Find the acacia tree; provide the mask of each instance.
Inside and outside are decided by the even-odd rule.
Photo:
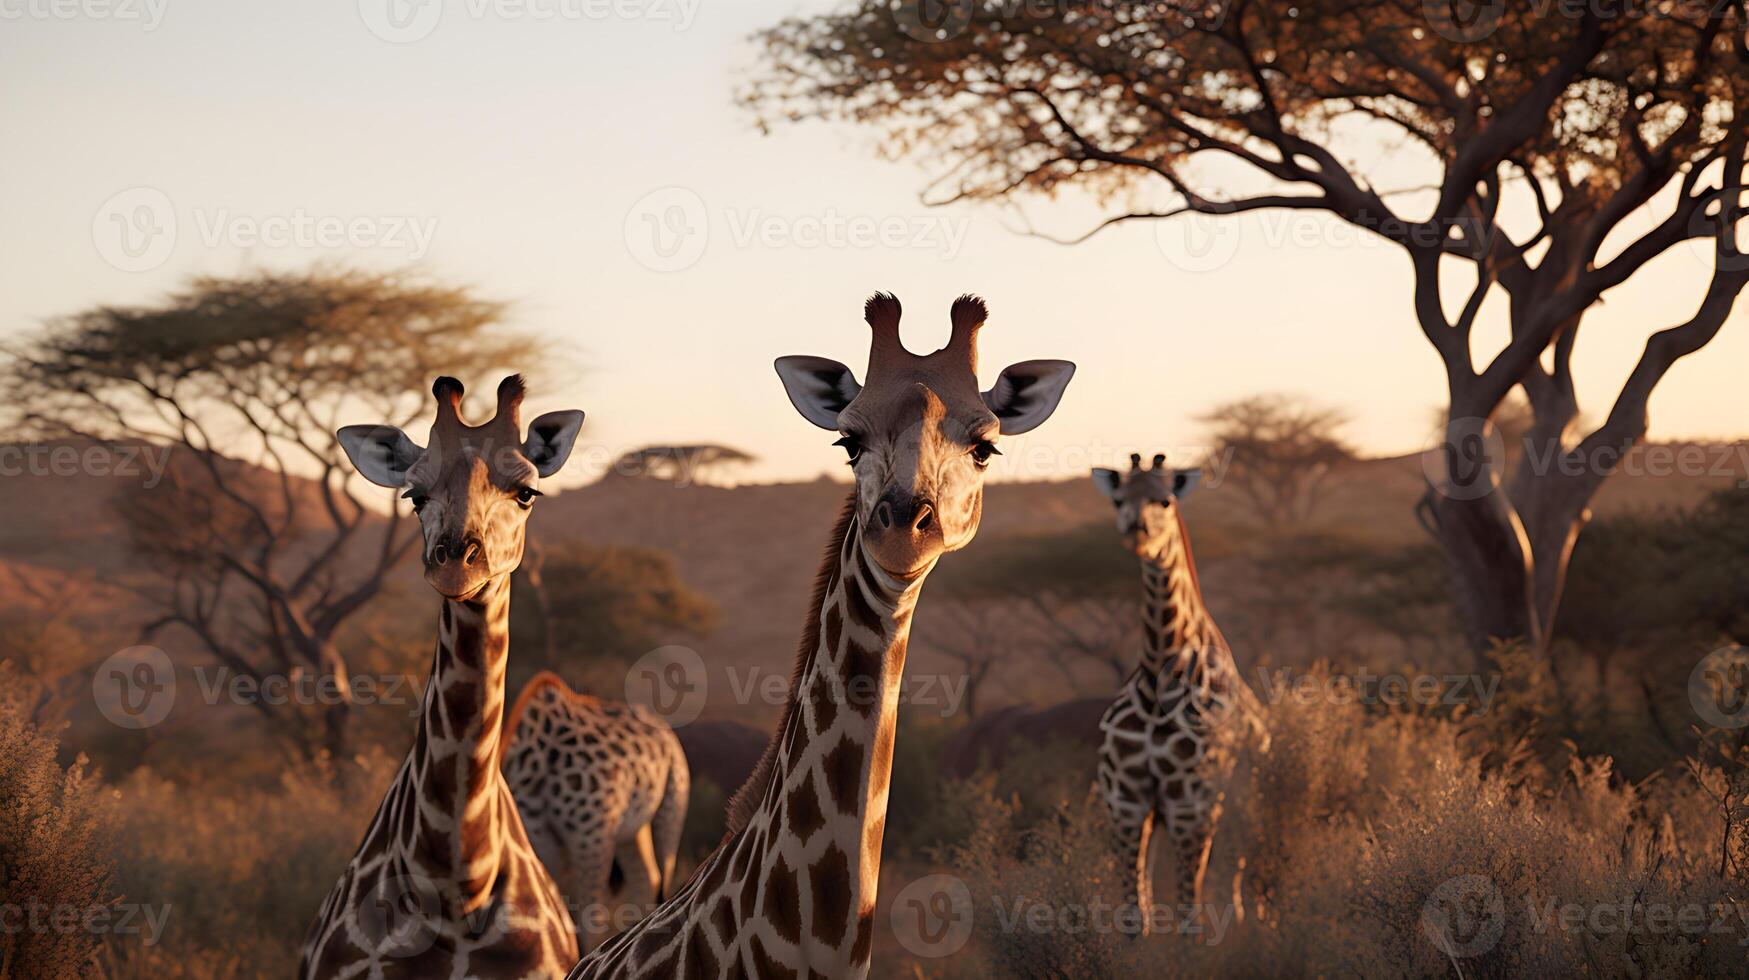
[[[317,678],[335,697],[324,713],[322,745],[340,755],[350,695],[346,657],[335,641],[338,630],[381,590],[390,571],[414,549],[420,533],[402,505],[368,508],[333,433],[342,423],[364,417],[407,427],[426,411],[430,380],[439,374],[471,375],[528,363],[532,343],[500,328],[503,307],[462,290],[395,275],[318,272],[197,279],[158,305],[136,308],[105,306],[51,321],[12,353],[3,370],[20,419],[31,436],[149,443],[172,448],[164,481],[152,487],[124,488],[114,497],[146,574],[122,581],[155,610],[142,637],[181,628],[224,667],[258,683],[268,675]],[[297,715],[254,700],[266,717],[289,725]]]
[[[1348,222],[1402,248],[1414,273],[1413,314],[1444,366],[1449,398],[1443,447],[1450,474],[1435,481],[1420,509],[1451,564],[1465,631],[1478,650],[1494,638],[1544,639],[1558,604],[1567,562],[1593,494],[1647,430],[1647,399],[1674,362],[1714,338],[1749,276],[1735,233],[1743,211],[1746,130],[1737,111],[1749,89],[1743,2],[1594,1],[1584,4],[1476,4],[1430,0],[1105,0],[1090,4],[863,0],[848,14],[786,21],[763,34],[768,59],[747,96],[769,119],[842,118],[882,128],[890,154],[925,153],[942,168],[924,195],[929,202],[1015,200],[1079,186],[1109,199],[1159,197],[1160,206],[1119,211],[1087,233],[1121,222],[1280,209],[1312,211]],[[1658,256],[1692,239],[1710,247],[1714,271],[1691,316],[1654,333],[1603,421],[1580,435],[1571,362],[1587,310]],[[1400,198],[1344,158],[1382,132],[1422,154],[1435,182],[1425,191]],[[1535,411],[1528,450],[1508,480],[1484,447],[1488,416],[1518,386]],[[1477,364],[1471,336],[1486,299],[1503,296],[1510,340]],[[1262,189],[1235,195],[1209,182],[1202,160],[1238,163]]]
[[[1337,435],[1347,418],[1340,412],[1282,395],[1259,395],[1222,404],[1197,418],[1208,427],[1215,456],[1229,459],[1223,479],[1234,483],[1266,524],[1279,526],[1306,519],[1315,511],[1325,479],[1333,468],[1354,458],[1353,450]]]

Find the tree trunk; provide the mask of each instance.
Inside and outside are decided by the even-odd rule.
[[[1519,517],[1499,490],[1476,499],[1459,499],[1431,487],[1421,501],[1419,511],[1425,528],[1435,537],[1445,555],[1452,578],[1454,605],[1464,636],[1477,660],[1497,643],[1524,640],[1541,643],[1541,632],[1533,603],[1532,553]]]

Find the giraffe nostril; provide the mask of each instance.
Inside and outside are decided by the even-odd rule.
[[[446,564],[448,557],[446,545],[439,544],[433,548],[431,559],[433,563],[440,565]]]
[[[892,507],[889,502],[883,500],[877,506],[874,514],[875,520],[881,528],[886,529],[893,527]]]
[[[462,562],[466,565],[473,565],[479,560],[482,550],[480,542],[476,540],[470,540],[465,547],[465,551],[462,556]]]
[[[912,530],[919,533],[927,531],[933,522],[933,511],[931,505],[927,503],[919,503],[913,518]]]

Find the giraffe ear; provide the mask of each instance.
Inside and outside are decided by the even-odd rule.
[[[1178,470],[1174,475],[1173,496],[1183,498],[1200,483],[1202,475],[1202,469]]]
[[[851,370],[840,362],[820,357],[795,355],[778,358],[774,364],[792,403],[802,416],[819,427],[837,431],[839,413],[862,391]]]
[[[1116,471],[1104,468],[1093,468],[1092,473],[1093,481],[1098,489],[1107,497],[1115,499],[1121,484],[1121,477]]]
[[[385,425],[354,425],[341,428],[336,434],[338,442],[361,475],[371,482],[383,487],[398,488],[405,484],[408,471],[424,453],[423,449],[413,442],[397,427]]]
[[[579,409],[544,413],[531,422],[522,449],[523,454],[536,468],[541,478],[550,477],[561,469],[568,457],[585,416]]]
[[[982,396],[987,407],[998,417],[1001,435],[1016,435],[1032,430],[1049,418],[1057,406],[1075,370],[1073,362],[1061,360],[1029,360],[1012,365],[1002,371],[994,386]]]

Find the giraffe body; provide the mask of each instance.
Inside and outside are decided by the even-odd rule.
[[[1175,860],[1177,901],[1189,913],[1201,907],[1204,874],[1221,807],[1222,787],[1234,759],[1237,732],[1246,726],[1261,735],[1261,713],[1201,595],[1188,536],[1177,501],[1200,476],[1196,471],[1169,472],[1159,456],[1149,470],[1135,457],[1127,479],[1109,470],[1095,470],[1095,477],[1117,506],[1119,528],[1142,561],[1144,646],[1141,659],[1102,718],[1097,786],[1116,827],[1128,925],[1146,934],[1157,914],[1152,899],[1153,856],[1163,834]]]
[[[610,871],[617,856],[627,876],[626,900],[644,909],[666,898],[671,886],[690,789],[689,771],[681,744],[668,724],[649,708],[577,694],[555,675],[544,671],[527,682],[511,713],[501,767],[535,850],[558,883],[586,952],[598,934],[613,931],[619,904],[610,887]]]
[[[920,358],[898,343],[898,300],[878,293],[864,309],[874,337],[865,387],[839,362],[810,357],[781,358],[776,366],[794,405],[810,422],[840,431],[857,483],[834,528],[809,605],[785,709],[761,762],[730,804],[728,834],[675,895],[642,922],[599,947],[572,971],[571,980],[607,978],[862,978],[870,971],[877,883],[904,663],[912,616],[923,581],[941,555],[968,543],[981,518],[982,477],[997,435],[1027,431],[1051,415],[1074,367],[1066,362],[1032,361],[1009,367],[988,393],[976,389],[974,334],[985,318],[982,302],[965,296],[952,307],[953,337],[945,349]]]
[[[433,388],[439,406],[428,449],[420,448],[393,426],[348,426],[338,437],[359,472],[378,485],[407,489],[423,529],[425,578],[443,596],[434,662],[413,744],[351,861],[333,887],[305,936],[299,975],[307,980],[331,978],[493,980],[557,977],[577,958],[576,940],[557,888],[533,849],[498,765],[509,640],[510,574],[521,559],[527,513],[538,494],[534,482],[562,467],[582,420],[582,412],[549,413],[534,420],[524,441],[517,416],[523,390],[519,376],[500,385],[497,416],[484,426],[469,426],[460,418],[461,384],[444,377]]]

